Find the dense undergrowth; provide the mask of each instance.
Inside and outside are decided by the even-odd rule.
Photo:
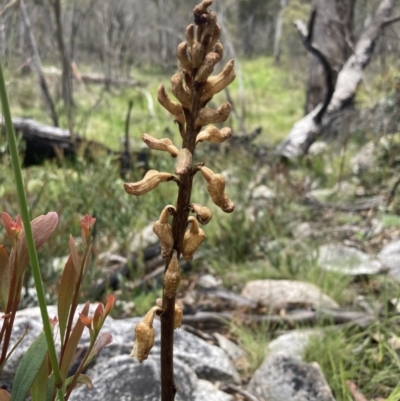
[[[272,158],[256,159],[249,149],[224,145],[219,153],[206,147],[198,159],[229,176],[230,195],[237,205],[237,212],[222,219],[217,212],[208,226],[207,246],[185,276],[189,280],[192,273],[209,272],[219,276],[227,287],[239,292],[246,281],[264,278],[282,278],[306,281],[316,284],[342,306],[352,306],[358,294],[367,297],[373,305],[386,305],[387,301],[400,296],[400,286],[387,277],[380,276],[356,282],[337,273],[323,272],[316,264],[318,246],[323,243],[347,241],[371,254],[377,253],[385,243],[399,235],[400,196],[398,192],[390,203],[368,211],[353,212],[318,210],[304,203],[305,194],[316,189],[322,202],[352,202],[365,196],[387,195],[400,175],[399,161],[400,143],[398,133],[387,135],[372,127],[328,143],[326,148],[301,163],[277,167],[271,163]],[[79,235],[79,217],[88,212],[96,217],[95,255],[82,298],[91,298],[91,284],[105,273],[100,256],[106,251],[129,257],[133,237],[153,220],[154,210],[161,210],[167,199],[174,199],[175,186],[163,186],[144,199],[128,197],[123,191],[118,164],[114,157],[102,155],[89,162],[81,156],[73,163],[62,159],[23,170],[32,218],[51,209],[59,214],[59,223],[55,233],[39,253],[43,276],[48,290],[49,302],[55,302],[56,287],[62,267],[67,234]],[[400,336],[398,317],[393,317],[384,307],[382,317],[365,329],[343,328],[325,329],[324,339],[315,339],[306,354],[307,360],[319,362],[338,401],[351,400],[345,380],[354,381],[369,400],[381,396],[394,401],[399,393],[400,359],[396,348],[391,345]],[[117,150],[123,131],[128,100],[133,100],[134,106],[131,121],[131,134],[135,150],[140,147],[139,138],[143,132],[160,133],[174,130],[159,106],[154,102],[155,115],[151,116],[146,91],[154,96],[157,70],[139,74],[138,80],[149,83],[145,88],[104,91],[98,87],[76,88],[79,95],[74,118],[76,129],[82,135],[103,142]],[[264,129],[258,143],[272,143],[283,138],[293,124],[302,114],[303,91],[302,82],[291,81],[283,70],[274,66],[271,60],[263,58],[239,63],[244,79],[246,112],[244,121],[249,132],[260,125]],[[30,115],[44,122],[48,119],[40,108],[39,99],[31,77],[13,77],[10,89],[14,115]],[[239,325],[231,328],[233,334],[249,354],[248,374],[262,362],[263,356],[259,351],[274,335],[265,327],[244,327]],[[0,175],[0,210],[15,216],[18,211],[13,180],[9,173],[9,157],[2,148]],[[132,293],[127,281],[118,292],[117,300],[135,304],[130,313],[141,315],[153,304],[159,290],[155,281],[152,286]],[[372,165],[364,170],[353,171],[350,160],[369,141],[375,144]],[[173,161],[152,153],[149,162],[150,167],[162,171],[172,169]],[[251,189],[259,185],[267,185],[274,195],[260,203],[254,202]],[[207,206],[208,198],[201,186],[196,186],[194,198]],[[238,82],[232,87],[232,97],[239,113],[241,102]],[[132,181],[142,178],[144,171],[139,165],[131,174]],[[309,223],[311,235],[302,236],[299,225]],[[369,229],[379,222],[384,228],[373,236]],[[32,288],[32,277],[27,274],[26,289]],[[36,302],[28,296],[23,305],[31,305]],[[349,226],[359,228],[350,234],[345,228]],[[233,120],[231,125],[238,128],[238,122]],[[141,271],[133,274],[139,279]]]

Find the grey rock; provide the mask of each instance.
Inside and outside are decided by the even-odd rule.
[[[306,348],[309,344],[311,339],[317,336],[322,336],[322,331],[318,330],[296,330],[284,334],[278,337],[270,342],[267,347],[267,355],[276,354],[284,354],[288,356],[296,357],[300,359],[302,358]]]
[[[382,273],[386,270],[383,264],[378,260],[357,249],[338,244],[327,244],[319,247],[318,256],[318,263],[321,268],[325,270],[332,271],[348,275],[356,276],[359,275],[369,275]]]
[[[304,363],[299,358],[278,353],[267,356],[263,363],[253,376],[248,387],[249,391],[259,397],[261,401],[334,401],[333,395],[317,363]]]
[[[275,192],[266,185],[262,184],[254,188],[251,195],[253,199],[272,199],[276,197],[276,196]]]
[[[92,379],[94,386],[92,391],[83,387],[76,391],[75,400],[98,399],[105,400],[159,400],[160,367],[160,324],[158,320],[154,321],[156,336],[155,344],[148,359],[140,365],[129,355],[132,349],[134,338],[134,328],[141,318],[133,318],[116,320],[109,317],[105,322],[102,331],[111,333],[113,337],[113,342],[102,350],[95,363],[87,373]],[[218,391],[212,383],[205,384],[205,380],[240,383],[239,374],[225,352],[220,348],[209,344],[196,336],[182,330],[175,330],[174,360],[176,384],[181,389],[176,399],[180,401],[198,401],[202,399],[195,396],[196,392],[201,394],[206,385],[216,401],[230,401],[223,392]],[[35,338],[42,332],[42,326],[39,308],[32,308],[18,312],[16,317],[11,345],[19,338],[24,331],[26,326],[30,325],[30,330],[5,366],[0,379],[0,385],[10,388],[15,372],[21,358]],[[89,342],[89,333],[86,329],[83,334],[80,346],[85,347]],[[57,316],[57,308],[49,305],[48,309],[50,317]],[[93,315],[96,304],[90,306],[89,315]],[[57,348],[61,345],[56,343]]]
[[[218,390],[217,390],[213,384],[207,381],[199,379],[197,383],[196,387],[192,395],[195,401],[234,401],[235,399],[233,396]]]
[[[338,304],[314,285],[306,282],[283,280],[255,280],[247,283],[242,291],[242,296],[259,303],[264,306],[277,307],[282,307],[290,303],[311,304],[316,306],[331,307],[338,307]]]
[[[210,289],[218,287],[220,284],[221,286],[222,281],[215,278],[213,275],[210,274],[201,275],[198,281],[197,284],[200,288],[206,289]]]
[[[127,355],[121,355],[112,357],[103,363],[97,364],[86,373],[93,378],[93,389],[89,389],[85,386],[80,387],[72,393],[71,400],[76,401],[96,400],[111,401],[117,400],[121,401],[158,401],[161,399],[160,386],[160,366],[159,359],[154,357],[150,357],[140,364]],[[175,383],[179,388],[176,397],[176,401],[196,401],[199,400],[192,395],[193,389],[197,387],[197,378],[194,372],[186,365],[179,361],[175,360],[174,363]]]
[[[232,361],[235,361],[242,358],[246,356],[246,352],[240,347],[236,344],[228,339],[224,336],[218,333],[213,333],[214,338],[216,339],[220,348],[224,350],[227,355],[229,356]]]
[[[400,240],[397,240],[390,243],[383,248],[376,257],[389,269],[389,275],[400,281]]]

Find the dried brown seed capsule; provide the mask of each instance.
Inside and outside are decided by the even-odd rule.
[[[185,174],[192,168],[192,154],[187,148],[183,148],[179,150],[179,152],[177,158],[175,170],[176,174],[180,175]]]
[[[199,4],[194,7],[193,12],[194,14],[196,18],[196,16],[200,16],[206,13],[207,13],[207,8],[212,5],[213,1],[214,0],[204,0]]]
[[[213,143],[222,143],[226,140],[230,138],[232,135],[232,129],[227,127],[225,127],[220,130],[217,127],[213,126],[208,126],[196,136],[196,143],[207,141]]]
[[[183,312],[180,306],[176,304],[175,303],[174,318],[174,329],[180,328],[182,323]],[[156,300],[156,304],[161,308],[162,308],[162,300],[163,299],[159,298]]]
[[[179,149],[173,145],[172,141],[168,138],[164,138],[158,139],[151,136],[145,133],[142,136],[143,143],[144,141],[148,147],[152,149],[157,150],[167,151],[171,156],[175,157],[178,155]]]
[[[214,49],[215,52],[215,48],[214,47],[219,39],[221,34],[221,28],[219,24],[216,24],[215,28],[209,43],[206,48],[206,54]],[[222,44],[221,45],[222,47]]]
[[[172,101],[166,93],[164,85],[160,85],[158,88],[157,97],[160,104],[175,117],[176,120],[179,124],[184,125],[185,121],[185,119],[182,107],[179,103]]]
[[[236,75],[234,68],[234,60],[230,60],[225,66],[223,70],[218,74],[214,76],[210,76],[207,81],[205,85],[204,93],[202,97],[202,102],[206,102],[210,100],[214,95],[218,93],[224,89],[235,79]]]
[[[174,322],[174,329],[176,329],[180,328],[182,324],[183,312],[181,307],[176,304],[175,305]]]
[[[145,194],[158,186],[161,182],[165,182],[173,180],[178,181],[178,179],[169,173],[164,172],[160,172],[156,170],[149,170],[145,175],[142,180],[135,183],[125,183],[124,188],[127,193],[131,195],[139,196]]]
[[[209,223],[210,219],[211,221],[212,215],[210,209],[206,207],[196,203],[192,203],[190,206],[191,213],[192,212],[196,214],[196,218],[199,223],[204,225]]]
[[[177,210],[175,208],[173,205],[167,205],[163,210],[160,215],[159,220],[156,221],[153,226],[153,230],[160,240],[161,248],[161,254],[163,258],[168,257],[172,251],[174,242],[173,239],[172,228],[168,221],[170,214]]]
[[[191,24],[187,27],[186,32],[186,37],[187,43],[190,49],[193,44],[195,40],[195,28],[194,24]]]
[[[156,313],[160,308],[157,306],[151,309],[145,316],[142,321],[137,324],[135,328],[135,340],[132,352],[130,355],[132,357],[136,357],[140,363],[147,358],[154,344],[155,336],[155,331],[153,327],[153,321]]]
[[[201,40],[201,42],[206,48],[208,44],[209,44],[217,24],[217,14],[212,11],[208,13],[208,20],[207,24],[202,33]]]
[[[191,215],[188,220],[191,224],[189,229],[185,233],[183,241],[182,250],[182,255],[185,260],[189,263],[193,258],[194,254],[197,248],[199,247],[206,237],[204,231],[200,228],[196,219]]]
[[[235,206],[228,196],[225,190],[225,180],[223,176],[219,174],[215,174],[212,170],[204,166],[199,166],[200,169],[203,175],[206,180],[206,187],[214,203],[221,208],[224,212],[229,213],[233,211]]]
[[[177,251],[174,251],[164,276],[164,293],[167,298],[174,298],[176,294],[179,285],[181,281],[181,277],[180,273],[179,262],[177,255]]]
[[[205,58],[205,59],[202,65],[196,74],[195,81],[200,82],[205,82],[209,76],[210,76],[214,69],[215,65],[219,62],[221,58],[219,53],[214,52],[210,52]]]
[[[216,110],[204,107],[199,112],[198,117],[195,122],[196,126],[204,126],[211,123],[217,123],[226,121],[231,111],[231,106],[229,102],[225,102]]]
[[[203,63],[204,59],[205,51],[205,47],[199,42],[195,42],[192,47],[191,53],[192,55],[192,60],[193,68],[200,68]]]
[[[182,74],[176,73],[171,78],[172,92],[182,105],[184,107],[190,110],[191,110],[191,95],[190,90],[186,85],[185,86],[182,78]]]
[[[193,66],[192,62],[189,58],[188,53],[188,43],[186,42],[182,42],[178,45],[177,52],[177,56],[179,61],[182,65],[188,72],[192,71]]]

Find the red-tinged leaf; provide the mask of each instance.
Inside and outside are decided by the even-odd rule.
[[[11,229],[10,225],[13,221],[13,220],[9,214],[4,212],[1,215],[3,225],[6,231],[7,235],[11,242],[14,238],[14,235]]]
[[[64,343],[65,333],[69,315],[70,311],[71,304],[73,297],[74,291],[76,287],[76,282],[78,277],[75,270],[74,265],[71,254],[70,254],[64,268],[60,283],[58,297],[58,315],[60,331],[60,335],[62,344]]]
[[[84,384],[91,390],[93,387],[92,381],[90,377],[84,374],[80,374],[75,384],[74,388],[79,384]],[[73,376],[69,377],[65,383],[67,388],[71,382],[72,382],[73,378]]]
[[[31,397],[32,401],[41,401],[46,400],[48,384],[49,374],[50,373],[48,368],[49,364],[49,358],[47,354],[42,364],[32,385],[31,390]]]
[[[0,401],[10,401],[11,399],[11,395],[6,390],[0,389]]]
[[[68,340],[65,351],[63,359],[60,368],[62,378],[64,382],[70,366],[72,362],[78,345],[85,327],[79,318],[76,323]],[[87,302],[81,311],[81,315],[87,316],[89,309],[89,302]]]
[[[101,334],[100,334],[96,341],[96,342],[85,364],[85,367],[89,365],[98,355],[103,348],[108,345],[113,341],[112,335],[109,333],[103,333]]]
[[[71,234],[70,236],[69,243],[70,247],[70,251],[72,256],[73,263],[78,276],[80,275],[81,258],[79,257],[77,249],[73,238]]]
[[[115,297],[113,294],[109,294],[107,297],[106,305],[105,307],[104,316],[107,317],[113,308],[114,306],[115,301]]]
[[[57,213],[53,212],[49,212],[48,214],[40,216],[34,219],[31,223],[33,235],[35,243],[36,249],[39,249],[51,235],[55,229],[58,223],[58,217]],[[18,247],[19,249],[17,262],[18,270],[18,277],[20,277],[29,263],[29,257],[27,244],[25,235],[25,231],[22,231],[18,241]]]
[[[94,313],[93,320],[93,327],[96,332],[100,331],[100,329],[99,324],[100,326],[102,318],[104,311],[104,307],[102,303],[99,303]]]
[[[82,323],[87,327],[90,328],[93,320],[93,318],[88,317],[81,314],[79,314],[79,318]]]
[[[3,245],[0,245],[0,305],[1,303],[0,311],[5,311],[7,304],[9,295],[11,275],[10,269],[9,258],[7,253],[5,250]]]

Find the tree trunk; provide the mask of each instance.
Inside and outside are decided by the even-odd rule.
[[[56,37],[60,53],[62,64],[62,94],[65,107],[69,116],[70,110],[73,104],[72,86],[71,79],[71,64],[68,50],[66,47],[64,39],[62,18],[61,11],[61,4],[60,0],[55,0],[52,2],[54,11],[56,23]]]
[[[352,53],[353,29],[353,19],[355,0],[313,0],[313,7],[317,13],[314,28],[313,45],[320,49],[330,63],[333,71],[333,84],[335,85],[339,71],[341,70],[346,61]],[[320,62],[315,56],[311,55],[310,60],[310,64],[309,77],[307,87],[305,111],[308,114],[325,99],[327,90],[324,70]]]
[[[21,14],[24,25],[27,32],[27,35],[32,54],[32,61],[38,77],[40,88],[51,115],[52,120],[55,127],[59,126],[57,113],[56,113],[53,101],[42,69],[40,56],[38,50],[35,38],[32,29],[27,10],[23,0],[21,0],[20,5]]]

